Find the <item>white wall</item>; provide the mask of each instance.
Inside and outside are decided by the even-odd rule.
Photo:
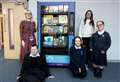
[[[118,18],[119,14],[119,5],[118,0],[100,0],[102,1],[94,0],[91,1],[87,0],[80,0],[76,2],[76,34],[78,33],[77,30],[79,27],[79,22],[82,17],[84,17],[84,14],[87,9],[91,9],[93,12],[94,16],[94,20],[97,21],[99,19],[101,19],[105,21],[105,26],[106,30],[110,33],[112,41],[112,43],[111,47],[108,52],[108,59],[111,60],[120,60],[119,54],[120,56],[119,49],[119,45],[118,47],[119,41],[119,37],[118,39],[119,33],[118,35],[119,31],[119,18],[118,20],[119,16]]]
[[[120,16],[119,17],[119,22],[118,20],[119,24],[118,22],[119,26],[119,60],[120,58],[120,23],[119,25],[120,21]],[[119,13],[118,14],[120,15],[120,0],[119,1],[119,11],[118,9]]]
[[[75,22],[75,26],[76,36],[78,32],[77,31],[79,27],[79,23],[80,21],[84,16],[84,14],[87,9],[91,9],[93,11],[95,23],[98,19],[101,19],[105,21],[105,26],[106,30],[110,33],[112,41],[112,44],[108,52],[108,60],[116,60],[114,61],[119,60],[120,62],[120,51],[119,53],[120,47],[119,48],[120,44],[119,42],[120,40],[120,36],[118,35],[120,35],[119,31],[120,33],[119,29],[120,31],[119,27],[120,29],[119,21],[120,17],[119,12],[120,14],[120,0],[30,0],[29,3],[29,10],[30,8],[33,13],[34,19],[37,23],[37,1],[42,1],[40,2],[49,1],[58,1],[56,2],[63,1],[76,1],[76,9],[75,16],[76,14]]]

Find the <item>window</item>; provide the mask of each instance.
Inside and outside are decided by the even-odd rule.
[[[9,45],[10,49],[14,49],[14,30],[13,26],[14,28],[13,19],[13,9],[8,9],[8,26],[9,38]]]

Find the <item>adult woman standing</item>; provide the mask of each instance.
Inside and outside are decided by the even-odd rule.
[[[34,35],[35,31],[36,33],[35,23],[32,19],[32,13],[30,11],[26,11],[25,16],[26,19],[22,21],[21,20],[20,27],[20,34],[21,44],[20,57],[20,62],[23,62],[24,57],[25,53],[29,52],[30,50],[31,45],[36,43],[35,33]]]
[[[83,45],[85,46],[87,50],[86,53],[87,57],[86,62],[87,65],[90,64],[91,58],[90,50],[89,45],[90,39],[92,35],[95,31],[95,27],[93,17],[93,12],[91,10],[87,10],[85,14],[85,16],[84,20],[81,21],[79,29],[79,36],[82,37],[83,41]]]

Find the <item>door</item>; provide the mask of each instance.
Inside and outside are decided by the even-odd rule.
[[[4,3],[2,4],[4,19],[4,27],[3,31],[4,43],[4,55],[5,59],[17,59],[19,58],[20,48],[20,35],[19,31],[20,31],[19,27],[21,20],[23,20],[25,16],[24,15],[24,10],[25,12],[23,5],[18,5],[14,3]]]

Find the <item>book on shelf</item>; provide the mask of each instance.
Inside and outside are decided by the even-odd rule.
[[[54,26],[48,26],[50,27],[49,30],[49,34],[53,34],[54,30],[53,31]]]
[[[46,13],[49,13],[47,12],[52,13],[56,13],[61,12],[59,13],[64,12],[68,12],[68,7],[69,9],[68,5],[60,5],[58,6],[42,6],[42,11]]]
[[[54,34],[59,33],[58,28],[58,26],[54,26],[53,29],[53,33],[56,33]]]
[[[54,28],[57,26],[47,26],[49,25],[43,27],[43,33],[48,34],[53,34],[54,32]]]
[[[50,26],[46,25],[48,26],[43,26],[42,33],[49,34],[54,34],[52,33],[56,34],[60,34],[63,33],[63,28],[65,27],[61,26]]]
[[[53,42],[53,46],[56,47],[65,47],[67,44],[67,40],[65,36],[60,36],[58,37],[54,37]]]
[[[54,13],[58,12],[58,6],[49,6],[49,12],[53,12]]]
[[[59,15],[59,24],[68,24],[68,16],[66,15]]]
[[[49,6],[43,6],[41,7],[43,12],[45,12],[45,13],[49,11]]]
[[[68,26],[64,26],[63,31],[63,33],[66,33],[64,34],[68,33]]]
[[[59,33],[63,33],[63,26],[59,26]]]
[[[55,34],[59,34],[63,33],[63,26],[55,26],[53,27],[53,31]]]
[[[58,42],[59,40],[58,45],[58,46],[63,47],[65,47],[67,43],[67,40],[65,36],[60,36]]]
[[[43,24],[53,24],[53,15],[44,15],[43,18]]]
[[[51,27],[47,26],[43,26],[43,31],[41,32],[45,33],[49,33],[49,28]]]
[[[64,5],[64,12],[68,12],[68,7],[69,9],[68,5]]]
[[[58,42],[59,39],[54,37],[53,44],[53,46],[58,46],[58,44],[59,40]]]
[[[63,5],[60,5],[58,6],[59,12],[64,12],[64,6]]]
[[[44,43],[43,41],[44,45],[44,46],[48,47],[53,45],[53,36],[44,36]]]
[[[52,33],[57,34],[66,34],[68,31],[68,26],[47,26],[49,25],[41,27],[43,28],[42,31],[42,33],[49,34],[54,34]]]
[[[53,17],[53,24],[55,25],[59,23],[58,18],[59,17]]]

